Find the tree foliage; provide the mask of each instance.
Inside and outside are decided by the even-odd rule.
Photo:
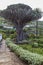
[[[17,37],[18,41],[21,40],[25,39],[27,37],[23,37],[25,36],[23,33],[23,28],[25,24],[26,26],[26,23],[31,21],[36,20],[40,18],[41,18],[41,11],[40,13],[39,9],[37,9],[33,10],[30,6],[23,4],[16,4],[8,6],[5,10],[1,11],[1,14],[0,15],[6,19],[11,21],[9,22],[11,22],[15,25],[17,33]]]
[[[12,21],[14,21],[12,22],[17,24],[20,23],[20,24],[30,22],[28,21],[36,20],[40,18],[41,18],[41,11],[40,13],[39,9],[31,10],[33,9],[29,6],[24,4],[13,4],[15,5],[11,5],[6,8],[6,9],[1,12],[3,17],[6,19],[8,19]]]

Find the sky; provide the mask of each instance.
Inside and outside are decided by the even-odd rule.
[[[21,3],[29,5],[31,8],[32,6],[32,9],[36,8],[40,8],[43,12],[43,0],[0,0],[0,10],[2,10],[6,8],[7,8],[7,6],[12,4]],[[43,20],[43,17],[40,19]]]

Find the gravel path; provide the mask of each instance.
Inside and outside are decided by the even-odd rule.
[[[2,41],[2,46],[0,48],[0,65],[27,65],[21,61],[14,53],[10,52],[10,51],[7,47],[5,43],[5,40]]]

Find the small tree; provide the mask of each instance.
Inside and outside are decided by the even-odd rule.
[[[29,6],[24,4],[16,4],[8,6],[5,10],[1,11],[1,16],[2,16],[6,19],[10,20],[10,22],[11,22],[15,25],[17,34],[17,41],[21,41],[26,38],[25,37],[25,36],[23,32],[23,28],[26,24],[27,23],[31,21],[36,20],[40,18],[41,18],[41,12],[36,9],[37,10],[31,10],[33,9]]]

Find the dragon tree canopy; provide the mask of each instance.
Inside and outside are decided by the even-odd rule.
[[[36,12],[33,10],[32,9],[30,6],[23,4],[13,4],[15,5],[11,5],[6,8],[6,9],[1,12],[3,17],[6,19],[8,19],[12,21],[15,21],[15,20],[21,22],[28,22],[33,20],[37,20],[37,19],[41,18],[41,15],[39,11],[36,11]],[[37,9],[36,8],[36,10],[37,10]],[[39,17],[39,15],[40,15],[40,16]],[[14,23],[15,22],[13,22],[13,23]]]
[[[40,13],[39,9],[37,9],[33,10],[30,6],[23,4],[19,3],[21,4],[16,4],[8,6],[5,10],[1,11],[1,14],[0,15],[6,19],[11,21],[9,22],[11,22],[15,25],[17,33],[17,41],[23,41],[21,40],[25,39],[25,35],[23,33],[23,28],[25,24],[26,26],[26,23],[31,21],[36,20],[41,18],[41,11]]]

